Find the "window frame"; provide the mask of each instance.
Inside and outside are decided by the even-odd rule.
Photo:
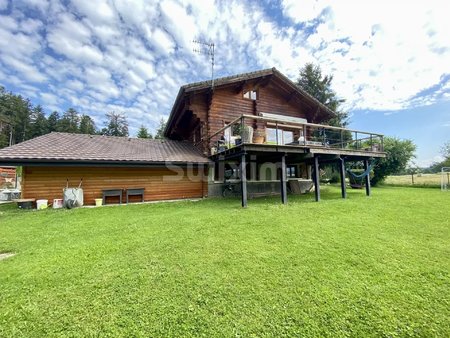
[[[247,100],[254,101],[258,100],[259,97],[258,90],[252,89],[251,90],[243,91],[242,94],[243,99]],[[248,94],[248,97],[246,97],[246,94]],[[253,95],[254,93],[254,99],[253,97],[252,93]]]

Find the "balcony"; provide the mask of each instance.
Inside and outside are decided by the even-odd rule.
[[[261,116],[243,115],[231,122],[212,134],[206,141],[205,145],[208,150],[208,155],[213,156],[229,153],[249,146],[254,151],[270,151],[297,152],[323,154],[350,155],[368,157],[386,157],[383,148],[383,135],[375,133],[318,124],[309,123],[303,119],[265,113],[261,113]]]

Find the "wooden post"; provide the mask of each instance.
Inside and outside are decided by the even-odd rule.
[[[345,178],[346,180],[345,169],[345,162],[343,158],[340,158],[339,164],[340,163],[339,167],[340,171],[341,190],[342,199],[343,197],[344,199],[347,197],[346,190],[346,183]]]
[[[319,158],[320,157],[316,156],[314,158],[314,178],[315,194],[315,198],[316,202],[320,201],[320,187],[319,180],[320,176],[319,169]]]
[[[282,204],[286,204],[287,202],[287,196],[286,177],[286,163],[285,159],[286,155],[284,154],[281,159],[281,173],[280,177],[281,189],[281,198]]]
[[[242,207],[246,208],[247,206],[247,186],[246,167],[246,157],[244,153],[241,157],[240,176],[241,174],[241,191],[242,203]]]
[[[371,195],[370,176],[370,171],[365,177],[365,181],[366,195],[369,196]],[[366,158],[364,161],[364,170],[366,171],[369,167],[369,162]]]
[[[306,145],[307,129],[305,123],[303,126],[303,141],[305,147]]]

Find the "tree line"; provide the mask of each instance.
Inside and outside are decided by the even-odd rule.
[[[97,127],[92,117],[87,114],[78,112],[73,107],[60,114],[57,110],[46,116],[46,115],[41,105],[33,105],[29,99],[5,90],[5,88],[0,86],[0,148],[19,143],[52,132],[63,132],[84,134],[116,136],[129,136],[129,127],[127,119],[123,113],[111,112],[106,113],[104,127],[100,128]],[[165,120],[162,118],[154,136],[150,133],[147,127],[141,125],[136,135],[139,138],[162,139],[165,127]]]

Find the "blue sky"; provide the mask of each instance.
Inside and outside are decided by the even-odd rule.
[[[127,115],[132,133],[142,124],[154,130],[161,117],[167,117],[180,85],[190,82],[209,79],[210,69],[206,56],[193,53],[193,39],[212,41],[216,44],[216,75],[223,76],[266,68],[275,67],[292,79],[296,79],[300,68],[307,62],[319,63],[325,73],[334,75],[334,88],[339,96],[346,99],[346,109],[352,114],[350,127],[413,140],[418,145],[417,164],[426,165],[439,159],[439,147],[450,138],[450,21],[447,17],[450,7],[446,1],[367,1],[297,0],[235,1],[163,0],[159,1],[99,0],[92,1],[80,0],[0,0],[0,84],[10,90],[30,98],[34,104],[42,104],[47,112],[54,110],[63,111],[70,107],[94,116],[98,126],[103,125],[105,113],[111,111],[122,112]]]

